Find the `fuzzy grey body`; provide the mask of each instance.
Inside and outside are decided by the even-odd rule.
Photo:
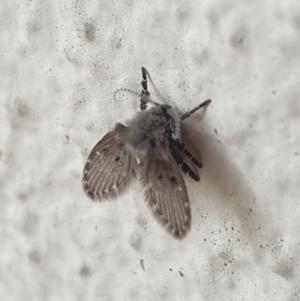
[[[170,152],[169,141],[170,137],[176,130],[179,137],[180,133],[180,128],[174,126],[180,123],[180,119],[171,107],[159,105],[160,106],[155,106],[148,110],[138,112],[134,118],[128,121],[128,126],[121,140],[124,144],[126,149],[140,161],[148,155],[149,148],[151,148],[153,155],[166,161],[170,161]]]
[[[147,77],[151,79],[146,69],[142,67],[142,92],[140,100],[141,111],[125,125],[118,123],[113,130],[106,134],[96,145],[92,150],[85,165],[82,178],[83,188],[86,193],[92,200],[97,201],[111,200],[124,193],[128,190],[135,179],[139,178],[144,190],[145,200],[155,217],[168,231],[174,238],[183,239],[191,228],[191,212],[188,194],[185,183],[182,176],[182,172],[189,175],[194,181],[200,181],[198,169],[202,167],[201,157],[195,158],[185,147],[181,138],[186,141],[188,136],[183,126],[183,120],[199,109],[208,105],[210,100],[204,102],[189,112],[179,117],[171,106],[158,104],[151,99],[147,87]],[[150,109],[146,110],[148,103],[153,105]]]

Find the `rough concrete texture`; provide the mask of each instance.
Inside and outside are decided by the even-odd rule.
[[[1,301],[48,300],[144,300],[207,300],[299,300],[300,208],[300,89],[300,18],[299,1],[226,1],[222,0],[168,1],[109,1],[105,0],[27,1],[16,0],[1,2],[0,15],[0,102],[0,289]],[[112,202],[92,203],[82,191],[81,182],[82,169],[92,147],[117,121],[125,123],[139,108],[138,99],[126,94],[113,98],[116,88],[127,88],[140,93],[141,66],[147,67],[164,100],[186,112],[209,97],[213,101],[204,114],[197,113],[188,121],[193,129],[193,138],[201,151],[204,167],[201,171],[201,183],[186,180],[192,207],[192,230],[185,240],[177,241],[169,236],[153,218],[143,199],[138,181],[127,194]]]

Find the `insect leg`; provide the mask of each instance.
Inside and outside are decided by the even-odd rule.
[[[211,100],[209,99],[205,101],[199,105],[195,107],[195,108],[190,111],[186,113],[181,116],[181,120],[183,120],[187,118],[192,114],[198,110],[203,107],[205,107],[211,103]]]
[[[186,149],[185,145],[177,141],[173,140],[171,142],[174,146],[179,152],[183,152],[198,168],[202,168],[203,167],[202,162],[200,162]]]
[[[180,167],[184,173],[188,174],[193,180],[198,181],[200,180],[198,175],[186,164],[180,155],[177,149],[174,144],[170,144],[172,157],[173,157],[178,166],[180,166]],[[199,163],[198,160],[197,163]],[[184,145],[183,146],[184,148]]]

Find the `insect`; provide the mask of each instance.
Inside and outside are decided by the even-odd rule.
[[[186,148],[184,141],[191,143],[187,139],[186,130],[183,121],[196,111],[207,106],[212,101],[208,99],[190,111],[180,116],[170,105],[156,103],[151,97],[147,87],[147,78],[153,84],[148,71],[142,66],[142,91],[140,95],[140,111],[125,125],[117,123],[112,131],[108,132],[95,146],[92,150],[84,167],[82,181],[84,190],[88,197],[95,201],[111,200],[127,191],[136,178],[139,178],[144,190],[145,200],[155,217],[167,230],[172,236],[178,239],[184,238],[191,228],[191,211],[188,193],[182,174],[186,174],[195,181],[200,181],[198,169],[202,167],[201,157],[197,158]]]

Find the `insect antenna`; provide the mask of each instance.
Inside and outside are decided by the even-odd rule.
[[[201,108],[204,107],[204,108],[211,103],[211,100],[209,99],[205,101],[204,102],[197,106],[193,109],[190,111],[186,113],[181,116],[181,120],[183,120],[187,118],[192,114]]]
[[[143,67],[141,68],[142,72],[142,82],[141,80],[142,91],[140,101],[140,108],[141,110],[145,110],[147,108],[147,104],[150,100],[150,92],[148,91],[147,82],[146,69]]]
[[[142,106],[142,99],[143,95],[147,96],[148,98],[149,99],[145,102],[150,102],[154,104],[155,105],[159,105],[159,104],[150,99],[150,94],[147,89],[147,80],[148,78],[150,82],[159,98],[165,103],[165,101],[164,99],[156,87],[149,73],[145,67],[143,67],[141,68],[142,72],[142,83],[141,81],[142,87],[142,91],[141,104],[141,108],[143,111]]]
[[[114,97],[113,95],[115,102],[116,100],[116,96],[118,93],[125,92],[132,94],[138,97],[139,97],[141,96],[137,93],[131,90],[124,88],[119,88],[121,89],[117,89],[114,93]]]
[[[123,88],[117,89],[114,93],[114,99],[116,102],[116,95],[119,93],[124,92],[129,93],[135,96],[140,97],[140,109],[144,111],[147,107],[147,103],[151,103],[154,105],[159,106],[159,103],[156,102],[152,100],[150,96],[150,92],[148,90],[147,78],[148,76],[149,80],[158,94],[162,98],[155,86],[146,68],[142,67],[142,79],[141,83],[142,87],[142,92],[143,93],[139,94],[136,92],[129,89]]]

